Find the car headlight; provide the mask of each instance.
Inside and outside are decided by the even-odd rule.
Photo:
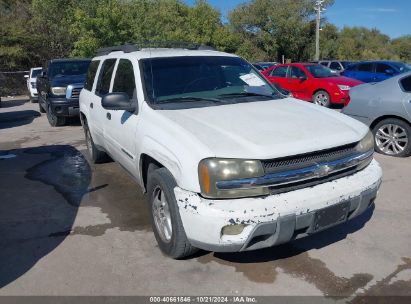
[[[338,85],[339,89],[343,91],[347,91],[351,89],[351,87],[347,85]]]
[[[265,195],[269,194],[267,188],[260,187],[258,188],[241,188],[241,183],[230,189],[219,189],[217,185],[218,182],[229,181],[233,181],[250,178],[260,177],[264,175],[264,171],[261,162],[257,160],[229,159],[210,158],[200,161],[198,169],[200,186],[203,196],[209,198],[234,198]]]
[[[66,87],[52,87],[51,90],[53,95],[60,96],[65,96],[66,94]]]
[[[369,131],[368,132],[364,138],[357,144],[356,149],[359,152],[364,153],[374,149],[374,138],[373,134]]]

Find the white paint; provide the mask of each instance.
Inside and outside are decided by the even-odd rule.
[[[249,226],[253,227],[258,223],[275,221],[278,217],[293,214],[304,214],[359,196],[363,192],[369,189],[376,189],[380,184],[382,176],[382,171],[378,163],[374,159],[369,166],[356,174],[312,187],[301,189],[264,198],[249,198],[226,200],[210,200],[202,198],[198,194],[177,188],[174,189],[182,221],[188,238],[207,244],[218,245],[233,243],[238,244],[243,244],[251,230],[249,229],[240,234],[237,238],[233,237],[229,240],[221,238],[221,228],[229,224],[231,219],[238,223],[251,221]]]
[[[14,158],[18,155],[12,154],[6,154],[4,155],[0,155],[0,159],[9,159]]]

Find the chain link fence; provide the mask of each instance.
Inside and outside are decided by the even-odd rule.
[[[25,95],[28,94],[26,78],[24,78],[24,75],[28,75],[29,71],[2,72],[0,72],[0,96],[6,97],[7,96]]]

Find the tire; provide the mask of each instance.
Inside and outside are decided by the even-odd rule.
[[[153,231],[159,247],[163,253],[175,259],[181,259],[190,256],[195,253],[198,249],[192,246],[187,238],[181,219],[174,193],[174,189],[176,185],[174,178],[166,168],[161,168],[154,170],[148,169],[149,175],[147,185],[147,198],[148,198]]]
[[[329,108],[331,105],[330,98],[329,94],[325,91],[323,90],[319,90],[321,91],[317,91],[313,96],[312,102],[315,104]]]
[[[375,141],[375,148],[376,152],[386,155],[397,157],[406,157],[411,155],[411,126],[403,120],[392,118],[388,118],[390,119],[385,119],[380,122],[374,127],[372,131],[374,135]]]
[[[39,108],[39,112],[42,113],[46,113],[45,109],[43,108],[40,101],[38,102]]]
[[[66,123],[66,117],[57,116],[52,112],[50,104],[47,109],[47,116],[49,123],[52,127],[56,127],[65,125]]]
[[[90,132],[88,125],[85,123],[83,127],[84,128],[86,143],[88,152],[91,160],[94,164],[103,163],[107,161],[108,159],[108,155],[104,152],[98,149],[95,145]]]

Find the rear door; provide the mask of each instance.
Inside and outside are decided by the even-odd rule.
[[[135,159],[136,155],[136,132],[138,121],[138,112],[130,112],[122,110],[105,110],[106,114],[104,126],[104,135],[108,150],[115,159],[132,174],[137,171],[135,167],[136,165]],[[135,74],[139,67],[129,59],[121,58],[118,62],[115,71],[113,75],[112,88],[110,91],[114,93],[126,93],[131,101],[138,109],[136,82],[136,78]]]
[[[102,146],[107,149],[104,139],[104,125],[106,122],[106,110],[102,107],[101,100],[103,96],[109,93],[110,89],[111,81],[116,62],[116,59],[111,58],[103,61],[99,70],[98,80],[96,85],[95,92],[90,100],[90,118],[91,122],[90,130],[92,134],[94,141]]]

